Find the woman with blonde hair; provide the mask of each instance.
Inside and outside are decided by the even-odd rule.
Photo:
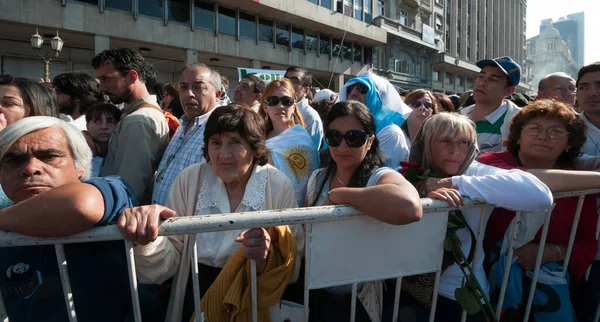
[[[306,131],[301,113],[295,101],[295,93],[292,81],[282,78],[271,82],[265,88],[260,104],[258,113],[265,119],[266,133],[267,137],[266,144],[270,151],[269,163],[286,174],[294,185],[296,199],[299,205],[303,205],[308,180],[312,172],[319,167],[319,160],[317,148],[314,144],[310,134]]]

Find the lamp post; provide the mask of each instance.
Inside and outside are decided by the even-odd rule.
[[[50,72],[50,64],[53,58],[46,53],[42,54],[41,51],[44,42],[44,38],[38,33],[38,29],[36,27],[36,33],[31,36],[31,44],[37,55],[43,59],[44,63],[44,82],[49,83],[51,78],[49,76]],[[63,48],[64,42],[59,36],[57,31],[57,35],[50,40],[52,49],[54,52],[54,57],[58,57]]]

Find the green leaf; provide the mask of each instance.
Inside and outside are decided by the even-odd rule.
[[[481,304],[477,295],[473,293],[466,287],[462,287],[456,289],[454,294],[457,301],[462,308],[467,311],[468,315],[474,315],[481,311]]]
[[[450,251],[454,248],[454,244],[450,238],[446,237],[444,241],[444,248],[446,251]]]

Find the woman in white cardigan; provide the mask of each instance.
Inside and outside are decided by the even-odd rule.
[[[267,164],[268,150],[265,143],[264,124],[260,116],[249,109],[238,106],[230,105],[217,108],[211,115],[206,125],[204,140],[204,156],[208,163],[189,165],[175,180],[168,195],[165,207],[157,205],[144,206],[126,210],[119,220],[119,228],[126,239],[138,243],[134,250],[138,280],[143,283],[160,284],[172,277],[173,281],[166,321],[188,321],[194,308],[190,271],[189,236],[157,237],[160,220],[175,216],[201,216],[217,214],[291,208],[297,207],[291,182],[282,172]],[[245,256],[256,261],[258,276],[263,272],[269,257],[280,256],[277,246],[271,244],[271,239],[265,228],[255,228],[247,231],[241,230],[202,233],[197,235],[200,289],[201,295],[205,293],[227,262],[241,245],[245,246]],[[298,248],[296,258],[301,258],[304,244],[301,226],[290,227]],[[297,279],[299,269],[295,269],[291,280]],[[294,263],[299,266],[299,259]]]

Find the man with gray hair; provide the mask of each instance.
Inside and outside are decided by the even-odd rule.
[[[218,71],[202,63],[195,63],[184,68],[180,77],[180,99],[183,107],[184,113],[181,119],[181,124],[175,133],[168,146],[159,165],[154,181],[154,188],[152,196],[152,204],[164,205],[172,183],[184,168],[192,164],[204,161],[202,150],[204,143],[204,128],[211,113],[219,105],[221,96],[221,76]]]
[[[93,227],[115,223],[122,210],[139,205],[132,190],[120,177],[115,176],[89,179],[92,154],[81,132],[75,127],[57,118],[41,116],[35,116],[22,119],[10,125],[0,133],[0,182],[7,196],[17,204],[0,210],[0,229],[26,235],[40,237],[62,237],[81,232]],[[64,245],[69,270],[71,285],[78,321],[130,321],[132,309],[123,241],[113,241]],[[37,246],[0,248],[0,270],[4,275],[0,280],[0,287],[10,321],[68,321],[55,251],[52,245]]]
[[[574,106],[576,97],[575,95],[576,91],[575,80],[567,74],[562,72],[557,72],[545,76],[539,81],[537,99],[552,99],[567,104],[572,107]]]

